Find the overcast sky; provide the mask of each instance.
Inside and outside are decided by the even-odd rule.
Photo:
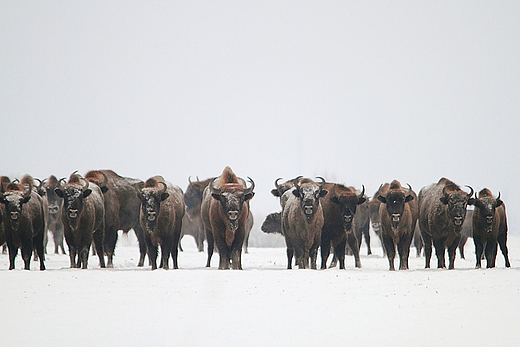
[[[144,179],[159,174],[185,190],[188,176],[203,178],[219,175],[227,164],[241,177],[249,176],[257,182],[252,207],[259,215],[279,210],[278,201],[269,194],[277,177],[316,176],[358,187],[363,184],[371,195],[381,183],[397,179],[417,190],[444,177],[478,189],[489,187],[496,195],[500,190],[509,212],[511,232],[519,232],[520,202],[516,199],[520,158],[519,139],[520,117],[520,1],[177,1],[1,1],[0,6],[0,94],[1,137],[0,174],[19,177],[27,172],[40,179],[53,174],[63,178],[76,170],[84,174],[89,170],[111,168],[121,175]]]

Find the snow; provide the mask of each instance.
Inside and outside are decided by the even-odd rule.
[[[8,255],[0,255],[0,276],[2,345],[83,346],[91,345],[112,346],[206,346],[210,345],[285,346],[337,345],[404,346],[489,345],[516,346],[520,341],[520,330],[516,329],[520,320],[520,237],[510,237],[508,244],[512,268],[505,270],[503,258],[499,251],[496,269],[474,269],[474,248],[470,238],[466,246],[466,261],[457,257],[455,270],[424,269],[424,258],[416,258],[414,248],[410,260],[410,270],[391,272],[376,239],[372,240],[374,256],[366,256],[366,248],[362,247],[362,269],[354,269],[353,257],[347,256],[347,270],[286,270],[285,248],[250,248],[250,253],[243,255],[243,271],[217,271],[218,254],[214,255],[211,269],[204,269],[206,254],[197,252],[193,238],[187,236],[182,241],[184,251],[179,254],[179,270],[155,270],[136,267],[139,255],[134,235],[120,237],[114,260],[115,269],[98,269],[97,257],[89,257],[89,270],[69,269],[68,255],[47,254],[46,271],[41,272],[34,261],[30,271],[21,270],[23,260],[18,256],[15,270],[8,271]],[[53,249],[51,240],[47,249]]]

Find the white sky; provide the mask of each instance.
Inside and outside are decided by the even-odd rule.
[[[314,1],[184,1],[87,1],[5,1],[0,3],[0,107],[2,148],[0,172],[15,178],[27,173],[43,179],[51,174],[63,177],[76,170],[83,174],[92,169],[110,168],[124,176],[146,179],[158,173],[185,190],[188,176],[204,178],[219,175],[227,164],[240,176],[251,176],[258,186],[251,207],[259,214],[279,210],[278,201],[269,194],[276,177],[317,176],[359,187],[362,183],[371,195],[381,183],[397,179],[417,190],[445,176],[462,185],[501,191],[508,208],[511,232],[515,233],[520,219],[516,177],[520,163],[518,134],[520,109],[520,2],[510,1]]]

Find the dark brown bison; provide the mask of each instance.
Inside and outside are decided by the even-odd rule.
[[[200,181],[201,180],[191,181],[191,178],[188,178],[189,184],[184,194],[184,198],[186,206],[186,213],[187,217],[190,221],[189,224],[183,223],[186,227],[191,226],[195,226],[190,229],[191,233],[185,232],[188,234],[192,235],[195,239],[199,252],[204,252],[204,244],[205,236],[203,224],[201,217],[201,207],[203,194],[204,190],[215,177]]]
[[[355,267],[361,268],[361,263],[359,253],[359,244],[353,229],[353,223],[356,212],[359,205],[363,204],[366,200],[363,187],[361,194],[357,194],[355,189],[341,184],[327,183],[324,188],[329,192],[322,200],[324,220],[323,231],[321,235],[321,268],[325,270],[327,259],[330,253],[331,244],[334,250],[334,253],[338,259],[340,264],[340,269],[345,269],[345,249],[347,243],[352,250],[355,260]]]
[[[54,244],[54,253],[58,255],[60,248],[63,255],[66,254],[64,246],[64,234],[63,225],[61,217],[61,211],[63,203],[63,200],[56,195],[55,190],[59,185],[58,179],[52,174],[48,179],[44,180],[42,187],[48,203],[48,210],[47,229],[52,233]]]
[[[189,225],[194,224],[198,227],[197,230],[193,230],[193,236],[196,240],[197,246],[199,251],[203,251],[204,248],[203,244],[205,237],[203,222],[201,216],[201,207],[203,194],[204,190],[215,177],[200,181],[201,180],[193,181],[189,178],[189,184],[184,195],[186,206],[186,213],[191,221]],[[243,249],[244,253],[248,254],[248,242],[250,234],[254,221],[253,214],[249,213],[246,224],[246,235],[244,240]],[[246,182],[241,178],[237,178],[242,185],[246,186]]]
[[[143,232],[140,222],[139,217],[141,202],[139,195],[139,190],[144,186],[144,182],[138,179],[123,177],[111,170],[94,170],[88,172],[85,176],[86,179],[102,188],[106,208],[105,213],[105,236],[103,246],[104,251],[108,258],[107,265],[112,268],[114,254],[118,236],[118,229],[126,233],[133,229],[138,240],[140,253],[140,257],[138,263],[139,267],[143,266],[147,250]]]
[[[93,240],[98,254],[100,267],[106,268],[103,252],[104,224],[105,221],[104,216],[105,211],[103,194],[101,190],[97,185],[86,180],[78,174],[73,173],[66,184],[55,189],[56,195],[64,199],[62,211],[62,219],[64,227],[64,233],[67,244],[69,248],[70,267],[86,269],[88,264],[88,259],[90,247]]]
[[[3,224],[3,220],[1,208],[0,209],[0,245],[2,245],[2,254],[7,254],[7,246],[5,236],[5,229]],[[11,180],[6,176],[0,176],[0,194],[2,194],[5,192],[5,188],[11,183]]]
[[[293,181],[293,188],[285,191],[281,197],[282,213],[281,212],[282,233],[285,238],[287,250],[288,269],[292,269],[292,257],[296,256],[296,263],[299,269],[303,269],[307,268],[316,269],[317,255],[317,251],[320,244],[321,237],[324,220],[323,211],[320,201],[328,192],[324,187],[326,182],[321,178],[323,183],[319,184],[308,178],[304,178]]]
[[[282,234],[281,223],[281,213],[279,212],[275,212],[266,216],[266,217],[261,227],[261,229],[264,233],[273,234]]]
[[[497,252],[497,243],[499,244],[505,259],[506,267],[510,267],[506,242],[507,242],[507,223],[505,209],[505,205],[500,198],[500,192],[497,198],[494,198],[490,190],[485,188],[480,191],[474,203],[474,210],[472,218],[473,226],[473,238],[475,246],[476,262],[476,268],[481,268],[481,263],[482,255],[485,254],[487,268],[494,268],[495,264]]]
[[[414,233],[416,224],[418,217],[418,207],[417,196],[410,187],[407,189],[403,189],[399,181],[395,180],[391,183],[385,195],[380,195],[376,198],[381,202],[379,214],[382,229],[381,233],[385,247],[390,270],[395,271],[394,260],[396,252],[396,247],[399,254],[400,262],[399,270],[405,270],[409,269],[408,262],[410,247]]]
[[[158,252],[158,246],[161,245],[161,267],[168,270],[170,253],[173,259],[173,268],[178,270],[178,249],[182,225],[182,221],[185,211],[184,197],[181,188],[166,181],[160,176],[156,176],[147,180],[144,187],[140,191],[141,204],[140,221],[145,237],[149,257],[153,270],[157,269],[156,263]]]
[[[358,248],[360,248],[362,243],[363,237],[367,248],[367,256],[372,254],[370,241],[370,232],[369,234],[370,226],[370,218],[368,200],[368,196],[364,195],[365,200],[362,204],[358,205],[356,212],[354,216],[353,225],[353,229],[355,234],[358,241]],[[355,190],[355,188],[351,187],[350,188]]]
[[[242,269],[241,258],[242,248],[247,231],[247,219],[250,213],[249,201],[254,195],[253,189],[255,185],[253,180],[249,178],[251,185],[248,189],[240,178],[238,178],[229,167],[225,167],[221,176],[214,179],[212,181],[204,191],[201,209],[201,214],[208,243],[208,255],[206,267],[210,266],[214,244],[216,244],[220,258],[219,269]]]
[[[30,270],[31,256],[34,248],[36,250],[40,263],[40,270],[45,270],[44,259],[44,234],[46,231],[46,224],[43,200],[37,192],[34,186],[34,180],[30,175],[25,175],[19,183],[10,183],[3,187],[4,192],[0,193],[0,202],[4,205],[1,212],[3,219],[3,223],[6,240],[9,252],[10,270],[15,269],[15,259],[20,247],[24,263],[24,269]]]
[[[465,258],[464,248],[468,238],[473,237],[472,222],[473,210],[469,209],[468,209],[466,213],[466,216],[464,222],[462,226],[461,234],[461,238],[458,245],[460,256],[462,259],[466,259]]]
[[[429,269],[432,251],[432,242],[435,247],[436,254],[438,261],[438,268],[445,268],[445,252],[448,248],[449,264],[449,269],[454,269],[454,265],[456,254],[456,250],[460,240],[462,227],[465,217],[468,204],[474,204],[474,199],[470,197],[473,195],[473,189],[469,187],[471,191],[469,194],[461,190],[459,186],[445,178],[441,178],[439,182],[422,188],[419,194],[419,224],[425,248],[425,267]]]
[[[372,198],[367,202],[369,211],[370,221],[372,228],[374,232],[378,237],[381,243],[383,251],[383,255],[386,255],[386,251],[384,245],[381,233],[381,223],[379,214],[379,210],[381,202],[379,201],[378,196],[382,195],[384,196],[388,190],[390,183],[385,183],[381,185]]]

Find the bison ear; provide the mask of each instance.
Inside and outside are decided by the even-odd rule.
[[[54,191],[57,196],[61,198],[65,197],[64,196],[64,194],[62,190],[58,188],[57,187]]]
[[[415,198],[411,195],[408,195],[407,197],[406,195],[405,202],[409,202],[413,200]]]
[[[247,201],[251,199],[252,199],[255,194],[256,193],[252,192],[245,195],[245,201]]]
[[[83,191],[83,196],[84,198],[89,196],[92,192],[92,191],[91,189],[87,189]]]
[[[381,195],[378,195],[377,198],[380,202],[386,204],[386,198]]]
[[[496,207],[498,207],[502,205],[503,203],[504,202],[500,199],[497,199],[496,202]]]
[[[360,205],[366,202],[366,198],[364,197],[359,197],[358,200],[357,204]]]
[[[220,198],[221,196],[222,195],[213,193],[211,194],[213,198],[219,201],[220,201]]]
[[[322,198],[328,194],[328,191],[326,189],[322,189],[319,194],[319,197],[323,197]]]
[[[278,189],[272,189],[271,192],[272,195],[276,197],[280,197],[280,193],[279,193]]]
[[[300,197],[300,193],[298,189],[293,189],[292,191],[293,195],[299,198]]]
[[[439,199],[442,203],[447,205],[448,204],[449,196],[446,194],[444,195],[440,198]],[[468,202],[469,204],[469,199]]]
[[[103,194],[107,192],[109,190],[108,187],[104,186],[105,187],[101,187],[101,190]]]
[[[339,199],[335,196],[333,196],[330,200],[335,204],[341,205],[340,204],[340,203]]]
[[[469,198],[467,202],[468,205],[476,205],[476,204],[478,200],[474,198]],[[498,204],[497,206],[499,206]]]
[[[169,193],[162,193],[161,196],[161,201],[162,201],[166,200],[169,196]]]
[[[22,200],[22,203],[26,203],[30,200],[31,196],[30,195],[26,197]]]

